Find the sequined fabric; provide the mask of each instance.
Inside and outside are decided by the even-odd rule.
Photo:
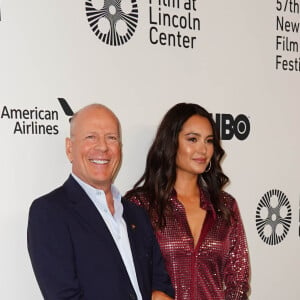
[[[166,218],[166,227],[162,230],[155,231],[166,263],[166,267],[172,281],[176,294],[175,300],[241,300],[248,299],[247,293],[249,289],[249,268],[248,249],[244,230],[238,207],[235,199],[225,192],[222,192],[222,200],[228,208],[232,210],[234,214],[234,219],[229,226],[222,217],[215,213],[213,207],[205,193],[201,190],[201,207],[205,209],[207,213],[199,240],[195,247],[183,206],[176,196],[175,190],[170,199],[174,214]],[[147,207],[148,203],[147,197],[142,193],[131,195],[130,200],[141,206]]]

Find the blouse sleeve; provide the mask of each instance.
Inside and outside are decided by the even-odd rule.
[[[225,266],[225,288],[226,286],[225,295],[225,300],[244,300],[248,299],[250,266],[249,265],[249,256],[247,242],[245,233],[239,210],[236,202],[234,200],[233,207],[234,218],[232,221],[230,235],[230,249],[226,265]]]

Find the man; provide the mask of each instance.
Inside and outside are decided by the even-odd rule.
[[[113,112],[101,104],[93,104],[83,108],[73,116],[70,122],[70,138],[66,138],[66,153],[72,165],[72,173],[62,186],[34,201],[30,208],[28,226],[28,248],[33,268],[42,293],[45,299],[56,300],[62,299],[109,300],[124,300],[128,299],[149,300],[162,300],[171,299],[174,295],[170,280],[165,270],[159,247],[154,236],[150,223],[143,210],[122,199],[119,192],[112,183],[120,165],[121,157],[121,135],[119,121]]]

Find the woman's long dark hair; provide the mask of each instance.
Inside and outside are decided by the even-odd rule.
[[[217,213],[222,215],[228,222],[230,218],[230,212],[220,200],[220,193],[225,184],[229,181],[228,177],[224,174],[220,165],[224,152],[220,144],[219,134],[216,125],[209,112],[199,105],[192,103],[179,103],[174,106],[166,113],[159,126],[154,140],[150,148],[147,156],[146,165],[144,173],[134,186],[133,190],[126,195],[130,197],[131,192],[136,191],[146,193],[149,200],[149,207],[146,207],[151,218],[157,219],[157,228],[164,228],[166,221],[166,214],[171,213],[171,208],[168,200],[173,190],[176,179],[176,158],[178,147],[178,136],[185,122],[192,116],[197,115],[207,118],[211,125],[214,137],[214,153],[211,160],[211,166],[210,170],[199,175],[198,180],[198,184],[210,195],[210,199]]]

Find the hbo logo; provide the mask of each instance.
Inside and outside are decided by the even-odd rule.
[[[245,115],[241,114],[240,114],[234,118],[231,114],[215,114],[215,121],[218,128],[220,134],[220,138],[223,140],[231,140],[234,136],[238,139],[241,140],[245,140],[248,136],[250,132],[250,124],[249,120]]]

